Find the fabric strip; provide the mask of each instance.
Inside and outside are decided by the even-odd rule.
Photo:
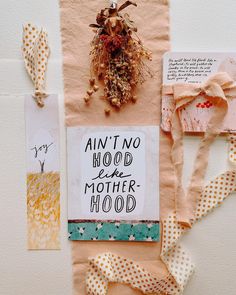
[[[103,220],[99,221],[95,221],[69,220],[68,223],[69,240],[90,240],[97,241],[106,240],[115,241],[119,240],[126,241],[146,241],[148,242],[159,241],[159,222],[153,221],[133,221],[105,221]]]
[[[138,35],[147,48],[152,51],[153,59],[150,65],[151,69],[154,73],[154,78],[147,81],[137,90],[139,98],[135,104],[128,104],[119,112],[114,112],[108,117],[104,117],[104,102],[98,98],[93,100],[90,105],[85,105],[83,98],[88,85],[90,74],[90,62],[89,58],[90,42],[93,37],[93,33],[89,27],[89,23],[94,23],[97,13],[107,5],[103,0],[83,0],[79,1],[69,0],[60,0],[61,14],[61,25],[63,56],[63,63],[65,98],[66,126],[87,125],[113,126],[132,125],[158,125],[160,121],[160,109],[162,70],[162,55],[169,50],[169,8],[166,0],[137,0],[137,7],[130,6],[126,11],[132,17],[138,29]],[[73,241],[72,246],[72,260],[73,272],[74,294],[86,295],[86,273],[89,266],[88,257],[94,257],[101,253],[109,252],[121,256],[125,256],[158,275],[158,277],[165,277],[168,273],[166,267],[160,258],[161,243],[139,242],[99,242]],[[174,210],[174,187],[173,183],[174,175],[170,157],[171,137],[161,131],[160,144],[160,158],[161,214],[163,218]],[[111,283],[109,287],[109,295],[140,295],[139,291],[126,285]]]
[[[190,226],[195,214],[196,204],[197,200],[201,193],[204,183],[204,178],[207,166],[210,147],[216,137],[220,132],[222,123],[228,111],[228,98],[236,98],[236,88],[234,83],[227,73],[217,73],[201,85],[185,84],[176,84],[171,86],[163,87],[163,95],[172,94],[176,105],[171,121],[171,133],[173,140],[173,144],[171,154],[176,176],[176,197],[175,195],[177,218],[180,223]],[[204,95],[214,104],[214,112],[210,120],[206,131],[200,143],[198,151],[195,159],[193,172],[191,177],[189,186],[185,194],[182,183],[183,165],[183,127],[181,121],[181,110],[200,95]]]
[[[229,160],[232,164],[236,164],[236,134],[229,134],[228,139],[230,144],[229,145]]]
[[[50,51],[48,43],[48,37],[47,32],[43,29],[39,29],[35,26],[29,23],[23,27],[23,42],[22,51],[26,69],[34,85],[35,89],[35,99],[39,107],[44,107],[44,102],[43,100],[46,96],[45,90],[46,74],[47,67]]]

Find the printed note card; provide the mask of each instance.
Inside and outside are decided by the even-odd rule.
[[[55,95],[49,95],[46,99],[44,108],[39,108],[31,95],[27,95],[25,99],[26,142],[27,176],[27,209],[28,231],[28,249],[60,249],[60,171],[59,140],[59,120],[58,97]]]
[[[103,240],[154,241],[159,240],[159,134],[159,130],[157,126],[134,127],[67,127],[68,176],[68,228],[70,240]]]
[[[232,79],[236,81],[236,53],[189,53],[187,52],[183,53],[167,52],[163,58],[163,85],[169,85],[177,83],[187,83],[200,84],[207,80],[210,76],[219,72],[227,72]],[[212,103],[202,95],[195,100],[181,111],[181,118],[184,131],[189,132],[205,132],[206,128],[214,110],[214,107]],[[175,105],[174,106],[173,96],[167,95],[163,95],[162,100],[162,121],[161,126],[164,131],[170,131],[170,125],[171,117],[173,113]],[[231,99],[229,102],[229,110],[223,123],[222,132],[236,132],[236,99]]]

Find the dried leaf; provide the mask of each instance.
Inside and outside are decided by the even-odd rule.
[[[137,27],[135,25],[134,21],[130,20],[129,14],[125,13],[123,18],[124,18],[126,25],[132,30],[136,32],[137,32]]]
[[[101,28],[99,25],[95,24],[90,24],[89,27],[96,28]]]
[[[135,2],[131,1],[127,1],[119,7],[118,12],[122,11],[122,10],[131,5],[133,5],[137,7],[137,4]]]

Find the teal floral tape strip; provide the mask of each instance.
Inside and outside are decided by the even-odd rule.
[[[69,240],[107,240],[114,241],[118,240],[127,241],[159,241],[160,234],[159,231],[159,223],[150,222],[146,223],[142,222],[133,223],[123,222],[74,222],[72,221],[68,223]]]

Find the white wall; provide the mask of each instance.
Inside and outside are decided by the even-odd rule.
[[[64,169],[65,165],[65,137],[63,125],[63,89],[61,69],[61,52],[59,22],[59,9],[57,0],[0,0],[0,94],[8,94],[0,97],[0,219],[0,295],[68,295],[72,295],[70,248],[66,239],[67,235],[66,214],[66,177]],[[23,97],[12,94],[32,93],[32,85],[25,72],[20,52],[22,28],[22,24],[29,21],[47,28],[50,40],[51,53],[48,75],[48,92],[60,93],[61,103],[61,136],[62,180],[61,191],[62,227],[61,231],[62,251],[26,251],[26,204],[25,167],[25,144],[23,102]],[[235,211],[236,205],[235,195],[224,202],[223,206],[194,227],[190,233],[184,237],[183,242],[190,252],[196,263],[196,272],[185,291],[185,295],[235,295],[236,283],[236,237],[235,233],[236,217]],[[236,51],[236,21],[235,17],[236,5],[236,0],[171,0],[171,27],[172,49],[179,51]],[[227,165],[226,153],[227,143],[222,139],[218,139],[212,149],[207,179],[210,179],[226,169]],[[186,138],[186,172],[192,165],[193,152],[197,146],[197,138]]]

